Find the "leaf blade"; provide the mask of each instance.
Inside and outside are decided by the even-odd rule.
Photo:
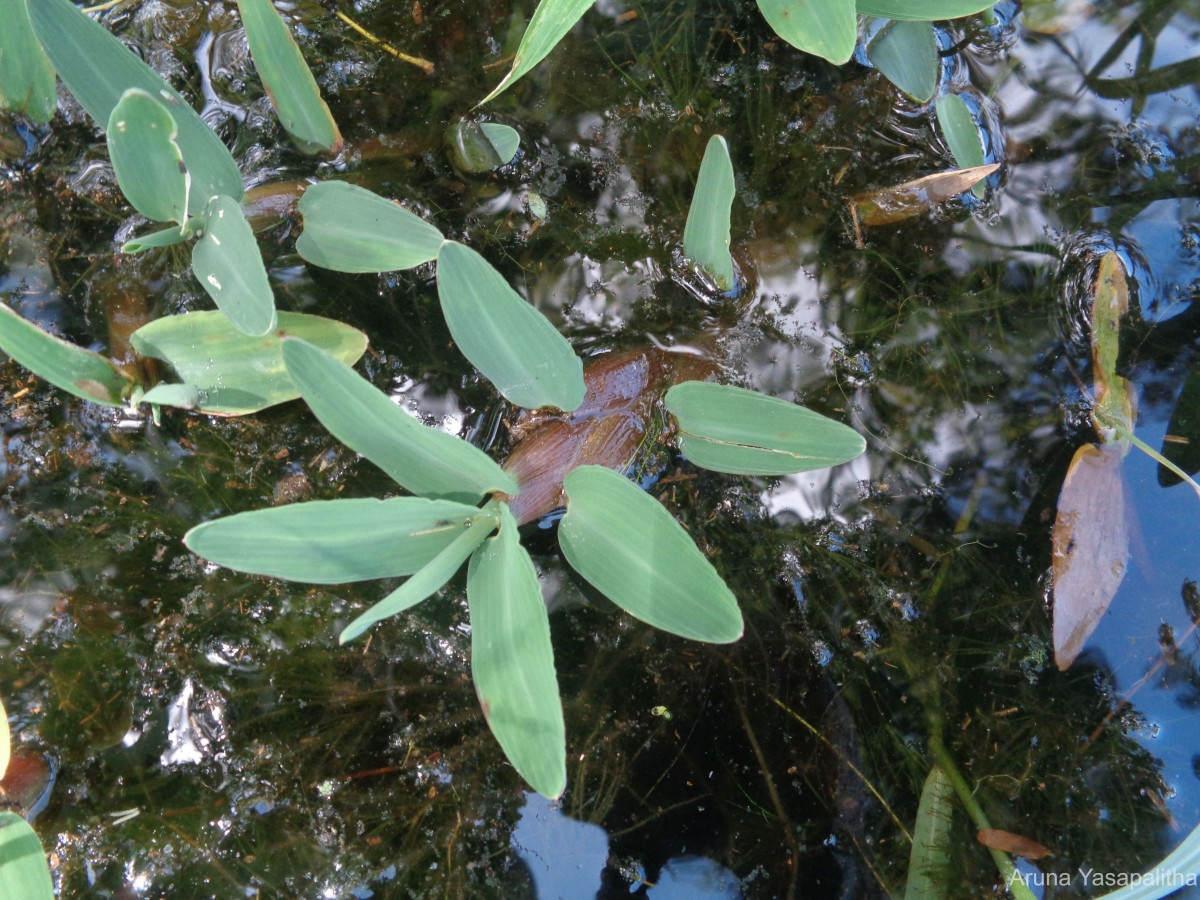
[[[568,412],[582,404],[585,391],[582,363],[569,344],[540,312],[526,302],[482,256],[462,244],[445,240],[437,255],[437,283],[442,309],[453,338],[464,356],[512,403],[529,408],[554,407]]]
[[[182,225],[186,221],[190,180],[177,139],[178,127],[169,110],[152,95],[138,88],[129,88],[122,96],[109,118],[106,128],[109,155],[122,192],[136,210],[151,220],[176,222]]]
[[[857,14],[900,20],[931,21],[954,19],[976,14],[994,5],[995,0],[856,0]]]
[[[21,816],[9,811],[0,812],[0,896],[36,900],[53,900],[54,892],[45,852],[35,831]]]
[[[237,0],[252,59],[283,127],[297,140],[304,153],[322,152],[332,155],[338,154],[343,146],[342,136],[307,64],[287,25],[269,0]]]
[[[221,195],[213,198],[205,208],[203,234],[192,250],[192,269],[197,279],[222,312],[226,314],[239,331],[253,337],[265,335],[278,325],[274,297],[254,234],[243,213],[240,202],[229,196]]]
[[[565,752],[565,727],[555,668],[548,616],[532,560],[519,542],[518,525],[506,505],[500,505],[500,531],[473,554],[468,568],[467,591],[471,625],[471,665],[474,684],[489,727],[517,772],[538,792],[552,799],[561,795],[566,783]]]
[[[799,50],[821,57],[837,65],[847,62],[853,54],[857,38],[857,18],[854,0],[757,0],[759,10],[777,35]]]
[[[733,474],[784,475],[837,465],[857,458],[865,449],[865,440],[849,427],[812,411],[779,399],[736,387],[705,382],[689,381],[674,386],[667,392],[665,406],[679,423],[680,449],[696,465],[713,470]]]
[[[141,327],[130,338],[137,353],[169,363],[183,382],[195,386],[201,394],[198,409],[213,415],[244,415],[299,398],[301,393],[287,372],[280,344],[285,337],[299,337],[350,366],[365,353],[368,338],[360,331],[341,322],[312,315],[287,312],[278,313],[277,329],[257,338],[239,332],[221,311],[203,311],[157,319]]]
[[[5,23],[0,32],[0,108],[22,113],[35,123],[44,124],[50,120],[56,108],[56,86],[54,69],[34,34],[25,0],[0,0],[0,20]]]
[[[99,354],[70,343],[46,332],[21,316],[5,304],[0,303],[0,348],[22,366],[59,388],[85,400],[113,407],[123,407],[123,398],[133,384],[110,361]]]
[[[398,204],[358,186],[342,182],[322,182],[307,188],[297,207],[304,217],[304,229],[296,243],[297,252],[309,263],[337,271],[352,273],[371,273],[409,269],[435,259],[444,238],[438,229]]]
[[[192,178],[189,213],[200,213],[213,195],[224,194],[240,200],[243,194],[241,175],[234,159],[219,138],[173,88],[102,26],[80,11],[68,0],[38,0],[29,5],[29,15],[37,37],[62,81],[97,124],[103,129],[125,90],[135,86],[167,102],[179,129],[178,142]]]
[[[721,135],[713,135],[708,142],[699,171],[695,190],[685,226],[683,241],[685,254],[704,268],[723,293],[733,289],[735,276],[730,248],[730,227],[731,209],[735,194],[734,173],[726,141]]]
[[[942,887],[947,884],[950,867],[950,844],[955,802],[952,783],[941,767],[935,764],[931,769],[924,783],[914,826],[905,894],[905,900],[934,900],[947,896]]]
[[[1052,539],[1053,639],[1056,665],[1062,672],[1071,666],[1112,602],[1124,577],[1129,555],[1122,470],[1123,449],[1119,444],[1104,446],[1085,444],[1075,452],[1060,494]]]
[[[240,513],[196,525],[184,536],[184,544],[193,552],[224,567],[253,574],[316,584],[336,584],[413,574],[445,550],[480,512],[476,507],[451,501],[406,497],[381,500],[372,498],[313,501]]]
[[[457,535],[448,546],[394,591],[353,620],[339,635],[339,643],[344,644],[358,637],[374,624],[408,609],[440,590],[496,528],[497,522],[494,515],[478,512],[473,525]]]
[[[497,96],[526,74],[551,52],[559,42],[593,4],[595,0],[541,0],[520,42],[509,71],[502,80],[479,104],[485,104]]]
[[[933,28],[928,22],[906,21],[894,21],[884,27],[868,47],[868,55],[872,63],[898,88],[918,103],[926,103],[932,98],[937,87],[938,61],[936,39]]]
[[[735,598],[714,568],[671,514],[659,503],[619,473],[599,466],[580,466],[565,477],[568,507],[559,527],[559,544],[566,559],[586,580],[630,614],[655,627],[686,638],[713,643],[728,643],[740,638],[744,624]]]
[[[420,423],[343,363],[302,341],[294,338],[283,342],[283,357],[289,373],[317,418],[335,437],[389,474],[397,483],[422,496],[473,503],[491,493],[518,493],[516,482],[482,451],[461,439]]]

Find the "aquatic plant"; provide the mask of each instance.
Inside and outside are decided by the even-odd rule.
[[[555,798],[566,782],[564,729],[546,613],[532,560],[520,543],[518,525],[506,501],[521,491],[514,479],[474,446],[420,423],[342,363],[299,339],[285,339],[282,351],[290,376],[317,417],[333,435],[382,469],[417,497],[316,501],[236,514],[195,526],[184,538],[189,549],[210,560],[236,570],[299,581],[338,583],[405,575],[409,579],[342,629],[342,643],[437,593],[468,559],[467,597],[471,619],[472,669],[485,718],[515,769],[539,792]],[[625,611],[653,626],[693,640],[725,644],[740,637],[743,622],[732,592],[674,518],[656,501],[619,472],[600,466],[580,465],[565,476],[566,512],[558,528],[562,555],[581,576]],[[688,381],[669,390],[666,405],[677,418],[682,449],[696,465],[726,472],[780,474],[822,468],[851,460],[864,452],[864,439],[845,426],[795,405],[730,386]]]

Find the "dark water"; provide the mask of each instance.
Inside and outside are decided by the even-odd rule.
[[[1053,664],[1047,579],[1055,504],[1073,451],[1092,436],[1086,288],[1104,249],[1118,247],[1130,267],[1136,305],[1123,334],[1122,372],[1139,390],[1138,436],[1157,449],[1198,355],[1197,93],[1192,79],[1147,74],[1188,62],[1200,18],[1194,3],[1104,4],[1050,36],[1026,30],[1021,17],[949,31],[943,77],[975,98],[1001,171],[983,201],[961,199],[925,216],[856,233],[846,198],[952,167],[929,110],[910,106],[873,70],[806,59],[772,36],[751,5],[608,6],[590,16],[534,74],[477,114],[518,129],[522,156],[496,174],[466,177],[449,164],[441,134],[496,84],[530,9],[473,3],[364,5],[347,12],[398,47],[436,61],[430,77],[379,52],[312,3],[298,5],[305,48],[350,147],[334,164],[293,152],[268,111],[228,8],[206,3],[112,11],[105,19],[201,104],[254,182],[340,175],[410,204],[488,257],[585,352],[654,342],[713,346],[733,380],[847,421],[869,437],[866,456],[834,471],[759,481],[700,472],[677,460],[653,489],[712,558],[743,604],[747,637],[727,649],[687,643],[621,617],[583,593],[545,536],[537,560],[548,597],[568,733],[568,791],[555,808],[526,790],[485,728],[468,677],[466,602],[461,581],[359,644],[339,649],[336,632],[391,585],[312,587],[249,577],[204,565],[179,540],[197,521],[282,500],[389,494],[389,479],[331,439],[297,403],[239,421],[169,413],[158,428],[64,397],[11,363],[0,369],[5,448],[0,477],[0,689],[25,753],[45,752],[58,768],[46,807],[35,820],[64,897],[872,897],[902,893],[918,796],[939,737],[994,826],[1045,843],[1055,855],[1021,872],[1076,874],[1044,896],[1093,896],[1077,871],[1134,872],[1150,868],[1200,822],[1197,642],[1182,594],[1200,575],[1200,501],[1184,486],[1160,487],[1157,464],[1135,450],[1124,463],[1133,538],[1130,569],[1103,623],[1067,673]],[[69,103],[47,130],[1,120],[6,158],[0,171],[0,292],[26,316],[101,351],[116,346],[111,324],[124,316],[207,307],[181,257],[115,258],[115,246],[134,226],[85,116]],[[288,219],[259,234],[282,308],[336,316],[368,332],[373,347],[361,370],[412,408],[503,454],[505,409],[449,344],[429,271],[353,277],[308,268],[293,251],[298,224]],[[734,301],[700,293],[676,261],[696,168],[711,133],[728,137],[738,184],[733,249],[749,288]],[[1001,878],[961,807],[955,810],[947,897],[1001,894]],[[549,207],[542,223],[527,212],[531,193]]]

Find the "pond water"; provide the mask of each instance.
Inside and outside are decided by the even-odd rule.
[[[472,109],[499,80],[532,8],[499,3],[361,4],[343,10],[384,41],[436,63],[431,76],[386,54],[314,2],[288,9],[348,146],[332,163],[296,153],[262,97],[232,8],[216,2],[124,4],[101,17],[201,107],[254,184],[339,177],[405,201],[497,266],[586,355],[650,344],[703,347],[731,381],[804,404],[863,432],[868,453],[845,467],[771,480],[714,475],[672,456],[651,491],[674,513],[732,586],[746,618],[746,637],[728,648],[689,643],[633,621],[585,590],[558,557],[551,528],[535,536],[567,724],[568,789],[556,804],[528,791],[486,728],[470,683],[464,579],[355,644],[338,647],[336,633],[391,585],[298,585],[221,570],[188,553],[179,538],[201,520],[290,500],[390,495],[396,486],[325,432],[299,402],[239,420],[168,412],[158,426],[67,397],[10,362],[0,368],[5,451],[0,468],[0,687],[23,758],[55,770],[35,820],[63,897],[884,897],[903,893],[919,793],[935,758],[955,765],[993,826],[1043,843],[1054,855],[1018,867],[1038,897],[1085,897],[1103,893],[1079,872],[1135,873],[1152,867],[1200,822],[1200,646],[1189,605],[1200,576],[1200,502],[1186,485],[1161,486],[1159,464],[1135,449],[1122,463],[1131,562],[1108,613],[1069,670],[1054,666],[1049,581],[1055,506],[1074,450],[1091,440],[1088,296],[1103,251],[1118,248],[1129,270],[1133,308],[1123,328],[1120,372],[1138,388],[1137,436],[1159,450],[1188,380],[1200,378],[1199,113],[1193,52],[1200,8],[1189,2],[1000,4],[995,22],[959,23],[945,33],[942,78],[975,100],[999,171],[986,192],[891,225],[857,227],[846,199],[954,166],[932,116],[860,62],[837,68],[796,52],[773,35],[751,3],[600,4],[533,73],[486,107]],[[118,256],[117,247],[136,227],[86,116],[63,94],[58,118],[43,130],[0,117],[0,293],[25,316],[84,345],[118,355],[131,320],[209,306],[180,255]],[[296,216],[268,222],[258,234],[281,308],[338,317],[371,336],[361,372],[411,410],[503,457],[512,413],[452,347],[429,271],[350,277],[307,266],[295,252]],[[680,260],[682,228],[706,141],[726,135],[737,181],[732,247],[746,287],[733,299],[708,293]],[[470,114],[517,128],[522,148],[514,163],[482,176],[457,172],[442,145],[446,126]],[[962,806],[955,807],[940,884],[946,897],[1003,896],[1002,878]]]

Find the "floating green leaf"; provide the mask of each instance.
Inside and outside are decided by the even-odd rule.
[[[115,407],[123,406],[123,398],[131,387],[130,381],[105,357],[49,334],[25,319],[6,305],[0,303],[0,348],[22,366],[58,387],[83,399]]]
[[[486,122],[480,126],[494,148],[502,165],[506,165],[512,161],[516,154],[520,144],[519,133],[512,127],[500,123]]]
[[[534,789],[551,799],[559,797],[565,786],[565,730],[557,683],[548,617],[536,572],[528,553],[520,544],[517,524],[507,506],[500,504],[500,532],[473,554],[468,568],[467,587],[471,629],[471,664],[473,681],[488,724],[513,766]]]
[[[195,276],[223,313],[227,315],[239,331],[251,336],[261,336],[275,328],[277,321],[273,294],[256,240],[239,202],[228,196],[216,196],[204,210],[203,234],[192,250],[192,268]]]
[[[480,449],[452,435],[424,425],[341,362],[301,340],[284,341],[283,353],[287,368],[313,413],[335,437],[389,474],[397,482],[416,494],[472,503],[491,493],[517,494],[517,483]]]
[[[856,0],[857,12],[861,15],[874,16],[899,20],[934,21],[965,17],[980,12],[993,6],[996,0]]]
[[[105,29],[79,10],[68,0],[39,0],[29,4],[29,14],[37,36],[63,82],[97,124],[104,128],[125,90],[138,88],[165,101],[179,129],[177,140],[192,179],[189,213],[200,213],[213,195],[223,194],[239,201],[243,194],[241,177],[235,161],[217,136],[170,85]]]
[[[919,103],[926,103],[931,99],[937,87],[938,61],[936,40],[933,28],[928,21],[895,21],[883,27],[868,47],[868,55],[875,66],[898,88]]]
[[[853,53],[857,39],[857,22],[855,0],[757,0],[761,13],[778,36],[796,48],[823,58],[835,64],[847,63]]]
[[[475,251],[457,242],[445,241],[437,255],[437,288],[448,327],[461,352],[511,403],[529,408],[554,407],[568,412],[578,407],[584,398],[585,388],[582,376],[582,362],[546,318],[516,293],[503,276]]]
[[[495,123],[477,123],[468,119],[453,124],[447,129],[446,140],[454,165],[461,171],[469,173],[485,173],[507,164],[513,159],[519,146],[519,136],[516,130],[506,125]]]
[[[306,502],[235,514],[198,525],[185,534],[184,543],[196,554],[233,570],[297,581],[328,584],[410,575],[429,563],[467,529],[480,512],[479,508],[449,501],[407,497],[382,500],[369,498]]]
[[[541,0],[519,45],[509,71],[501,82],[481,103],[487,103],[526,74],[550,52],[593,4],[595,0]]]
[[[739,639],[744,625],[735,597],[681,526],[661,504],[617,472],[598,466],[580,466],[564,479],[569,507],[559,526],[559,539],[562,552],[572,566],[599,591],[634,616],[658,628],[691,639],[724,644]]]
[[[0,108],[22,113],[32,121],[40,124],[48,122],[54,112],[56,104],[56,89],[54,69],[34,34],[25,0],[0,0],[0,22],[5,23],[0,30]]]
[[[397,204],[361,187],[341,182],[321,182],[307,189],[297,206],[304,219],[304,229],[296,244],[297,252],[308,262],[337,271],[354,273],[381,272],[412,268],[435,259],[444,237],[435,227]]]
[[[107,122],[107,139],[110,157],[122,192],[133,207],[144,216],[154,221],[175,221],[181,225],[186,221],[190,180],[177,140],[178,130],[175,121],[167,107],[154,96],[138,88],[131,88],[123,94]]]
[[[730,252],[730,223],[731,207],[735,194],[734,174],[726,142],[722,136],[713,135],[708,142],[700,168],[696,187],[686,222],[683,240],[685,254],[704,268],[724,293],[734,288],[733,262]]]
[[[921,795],[914,828],[904,900],[939,900],[951,896],[945,889],[949,882],[951,833],[955,800],[951,781],[939,766],[934,765],[926,779]]]
[[[696,465],[716,471],[738,474],[778,475],[801,472],[840,464],[859,457],[865,449],[865,441],[858,433],[844,425],[805,408],[782,400],[733,386],[691,381],[673,386],[666,394],[666,407],[678,421],[681,451]]]
[[[947,93],[939,97],[935,106],[937,118],[942,132],[956,162],[961,169],[968,169],[985,165],[984,147],[977,123],[966,102],[959,93]],[[979,183],[972,189],[976,196],[983,197],[986,189],[983,183]]]
[[[291,33],[270,0],[237,0],[252,58],[282,125],[297,140],[303,152],[323,152],[334,155],[340,152],[343,142],[337,126]]]
[[[221,311],[204,311],[156,319],[138,329],[131,337],[131,344],[139,354],[168,362],[184,384],[194,386],[200,393],[198,408],[207,413],[221,415],[243,415],[298,398],[301,394],[285,368],[281,347],[283,337],[299,337],[349,365],[361,357],[368,343],[365,334],[343,323],[316,316],[287,312],[279,313],[277,329],[261,337],[248,336],[237,330]]]
[[[359,636],[374,624],[418,604],[440,589],[461,567],[471,555],[494,531],[498,523],[493,514],[478,511],[472,526],[459,533],[447,547],[394,591],[351,622],[339,635],[339,642],[344,644]]]
[[[24,900],[54,900],[54,893],[46,855],[36,833],[21,816],[9,811],[0,812],[0,897],[17,898]]]

